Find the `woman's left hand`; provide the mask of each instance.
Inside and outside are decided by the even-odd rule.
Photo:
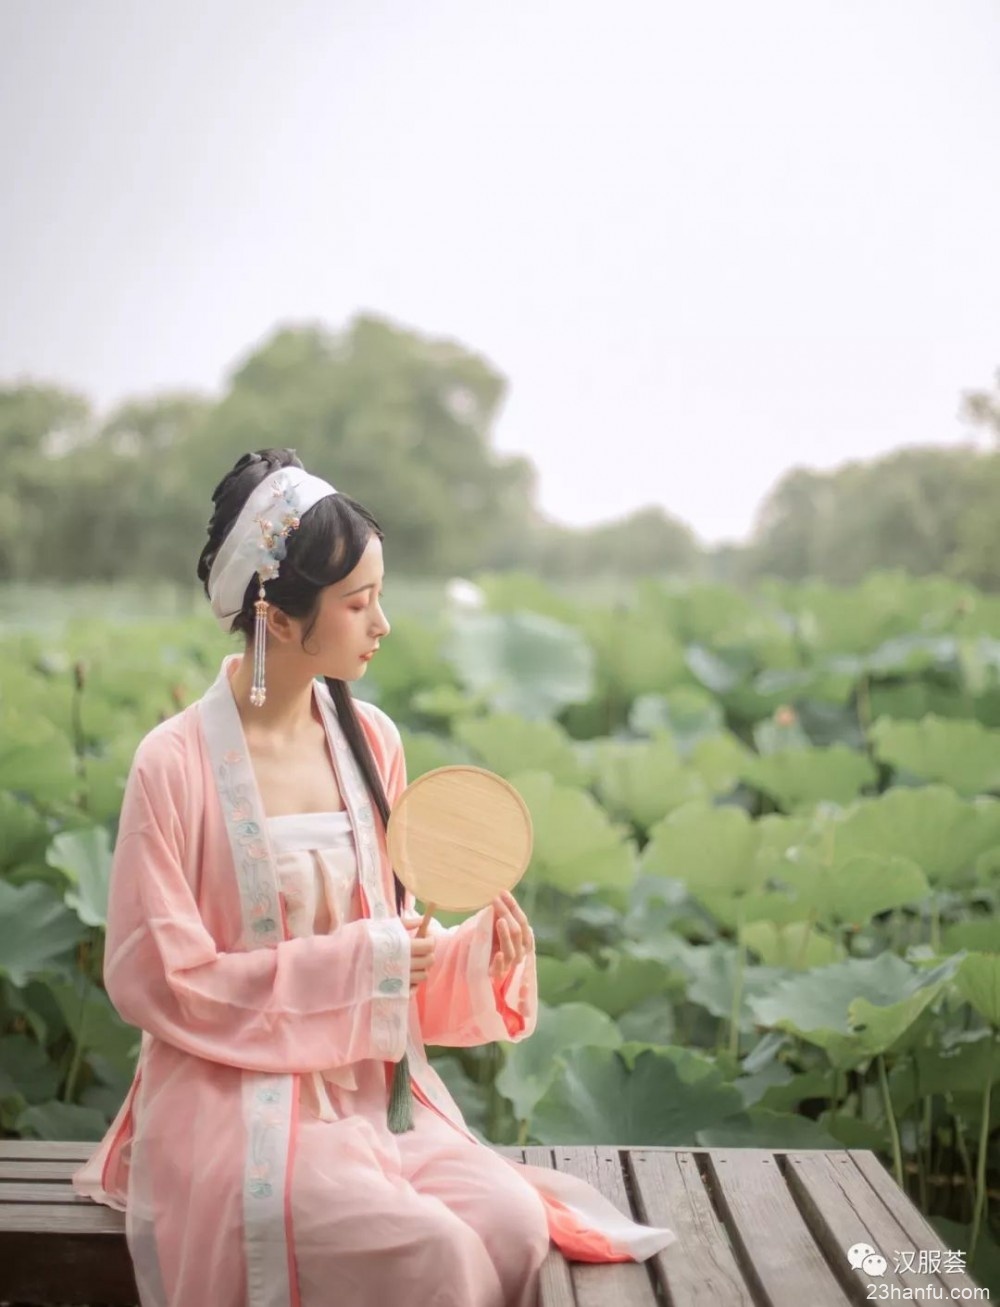
[[[506,976],[526,955],[533,946],[533,935],[527,917],[510,891],[503,891],[492,903],[494,915],[491,962],[489,968],[490,979],[499,980]]]

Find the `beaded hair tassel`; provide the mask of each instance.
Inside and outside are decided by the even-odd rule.
[[[260,707],[266,702],[265,668],[266,634],[266,619],[269,605],[264,597],[264,587],[261,581],[255,608],[253,681],[249,696],[251,705]]]
[[[250,694],[250,703],[254,706],[263,706],[266,700],[265,669],[266,639],[266,621],[269,605],[265,598],[264,582],[278,575],[281,560],[285,557],[288,535],[300,525],[298,510],[282,487],[274,486],[276,508],[285,507],[280,526],[276,530],[272,521],[262,515],[255,519],[262,531],[261,564],[258,569],[259,584],[258,597],[255,604],[253,679]]]

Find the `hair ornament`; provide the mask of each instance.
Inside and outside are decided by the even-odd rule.
[[[249,701],[255,706],[262,706],[266,700],[265,671],[267,602],[265,598],[265,583],[276,578],[286,554],[289,536],[298,528],[305,513],[320,499],[337,492],[331,484],[297,467],[282,467],[265,477],[249,496],[218,552],[210,570],[208,583],[211,606],[223,630],[230,631],[243,606],[244,595],[255,574],[258,578],[258,596],[254,606],[254,671]]]

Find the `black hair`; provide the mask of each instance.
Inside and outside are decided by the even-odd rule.
[[[292,618],[308,621],[302,637],[303,646],[315,625],[321,589],[345,578],[356,567],[372,535],[383,541],[384,534],[372,514],[355,500],[339,492],[324,497],[302,514],[299,527],[290,533],[278,576],[265,582],[265,598]],[[208,540],[198,560],[197,573],[208,596],[208,578],[212,563],[247,499],[259,483],[280,467],[304,467],[293,449],[267,448],[243,455],[212,492],[214,511],[208,526]],[[357,714],[352,694],[344,680],[323,677],[337,710],[338,719],[386,828],[391,810],[371,749]],[[252,641],[255,603],[260,583],[255,573],[247,587],[240,612],[233,621],[232,631]],[[396,909],[401,914],[406,890],[394,871]]]

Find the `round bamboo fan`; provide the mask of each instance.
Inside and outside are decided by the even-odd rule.
[[[475,766],[457,765],[434,769],[409,784],[393,807],[387,827],[388,852],[396,874],[417,900],[429,907],[425,923],[435,907],[454,912],[478,910],[520,881],[531,860],[533,836],[530,814],[522,796],[505,779],[490,771]]]

